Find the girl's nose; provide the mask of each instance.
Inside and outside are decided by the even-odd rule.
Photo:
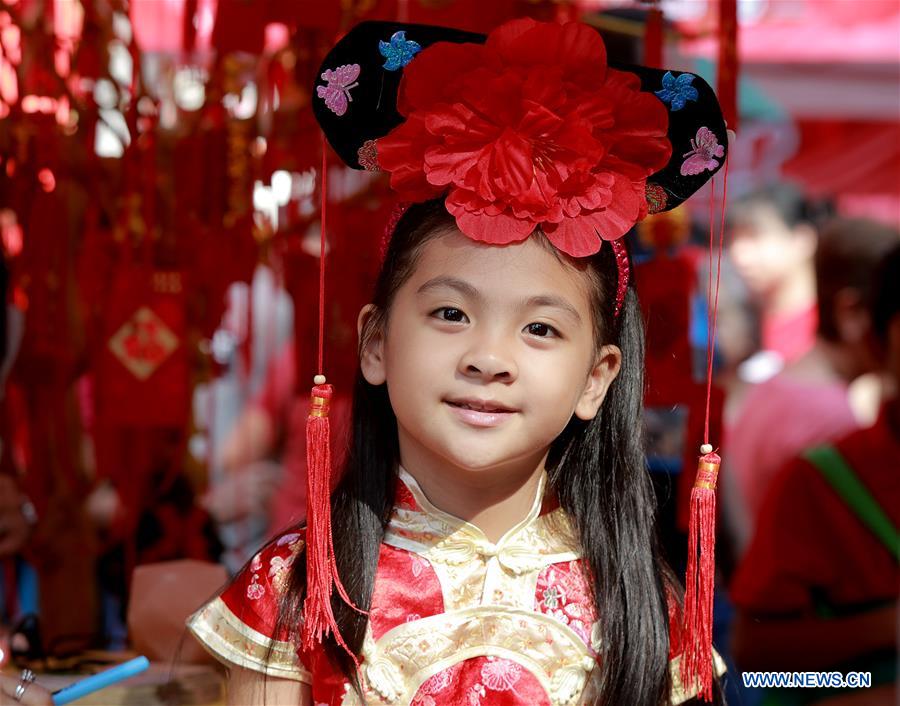
[[[460,360],[460,371],[468,377],[480,378],[486,381],[495,381],[512,382],[517,376],[517,367],[509,349],[498,340],[496,341],[482,341],[480,345],[472,347]]]

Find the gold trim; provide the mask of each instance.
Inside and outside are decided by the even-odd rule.
[[[424,618],[396,626],[383,635],[373,646],[367,646],[364,656],[367,664],[380,666],[371,675],[389,679],[387,691],[394,691],[401,681],[403,691],[393,699],[394,703],[409,703],[423,682],[441,670],[441,666],[480,656],[506,656],[525,667],[533,674],[553,701],[562,703],[554,694],[554,678],[566,669],[588,674],[596,662],[581,637],[573,630],[555,618],[532,610],[494,606],[479,606]]]
[[[233,664],[272,676],[312,684],[312,674],[300,664],[293,643],[277,640],[273,640],[243,623],[228,607],[218,596],[188,618],[187,627],[210,654],[227,664]],[[270,643],[274,646],[269,661],[264,658]]]
[[[699,685],[695,685],[687,690],[682,682],[680,668],[681,655],[678,655],[669,661],[669,668],[671,680],[671,687],[670,696],[672,706],[676,706],[697,696],[699,692]],[[727,671],[727,666],[719,653],[713,648],[713,664],[716,675],[720,677]]]

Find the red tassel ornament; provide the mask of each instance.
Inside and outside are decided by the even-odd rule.
[[[344,602],[358,612],[365,614],[349,597],[341,581],[336,564],[333,545],[330,496],[332,468],[329,413],[333,390],[322,373],[324,360],[325,286],[327,190],[327,147],[324,133],[322,139],[321,210],[320,233],[318,346],[318,373],[314,378],[306,430],[307,476],[306,584],[301,637],[302,649],[310,651],[332,632],[336,641],[359,667],[359,660],[343,640],[332,609],[331,599],[335,588]]]
[[[715,560],[716,485],[721,459],[707,443],[701,449],[696,478],[691,492],[688,543],[688,560],[685,584],[685,595],[683,641],[684,648],[681,657],[681,679],[685,690],[694,686],[699,688],[698,696],[708,701],[712,701],[712,633]]]
[[[326,384],[324,376],[317,375],[311,393],[311,401],[306,430],[307,456],[307,519],[306,540],[307,580],[302,637],[303,650],[310,650],[332,632],[337,642],[356,660],[342,638],[332,610],[331,597],[335,588],[346,603],[356,608],[342,585],[335,562],[331,524],[331,456],[329,411],[333,390],[331,384]]]

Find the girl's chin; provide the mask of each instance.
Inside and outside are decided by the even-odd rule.
[[[447,466],[446,470],[447,474],[457,474],[461,477],[472,476],[490,476],[494,475],[506,477],[519,476],[526,478],[532,475],[538,466],[542,464],[545,453],[538,450],[531,454],[511,453],[506,454],[494,444],[493,448],[482,449],[483,453],[478,453],[479,449],[474,449],[470,446],[455,453],[446,451],[441,455]]]

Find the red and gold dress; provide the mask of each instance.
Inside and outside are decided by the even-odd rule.
[[[433,507],[409,473],[400,468],[395,505],[381,549],[360,670],[363,692],[362,701],[322,652],[299,652],[285,635],[272,636],[279,598],[285,587],[291,565],[305,544],[301,533],[283,534],[263,549],[225,591],[194,614],[187,623],[194,634],[218,659],[279,677],[310,683],[315,706],[439,706],[560,706],[580,703],[590,671],[594,668],[601,639],[589,585],[585,579],[575,539],[563,509],[544,499],[543,480],[528,516],[494,544],[476,527]],[[673,654],[669,663],[673,681],[673,704],[692,697],[678,681],[678,657]],[[265,662],[266,649],[274,636],[272,656]]]

